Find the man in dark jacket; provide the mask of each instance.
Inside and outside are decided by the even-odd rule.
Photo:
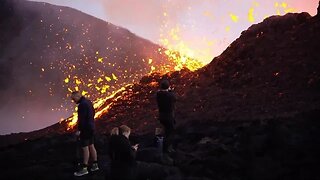
[[[82,176],[89,173],[87,168],[88,166],[89,157],[91,157],[93,161],[92,168],[91,166],[91,171],[95,171],[99,170],[97,162],[97,153],[94,144],[94,119],[95,111],[92,102],[80,94],[80,92],[73,92],[71,96],[71,97],[74,102],[78,104],[78,119],[77,126],[78,130],[76,133],[77,136],[79,136],[80,142],[82,148],[83,156],[83,163],[79,171],[75,172],[74,175],[77,176]]]
[[[174,130],[175,120],[175,107],[176,97],[174,93],[171,89],[168,80],[163,80],[160,84],[160,89],[157,93],[157,100],[159,115],[159,120],[162,125],[163,125],[165,134],[164,138],[163,151],[165,153],[167,153],[173,151],[172,146],[172,134]]]

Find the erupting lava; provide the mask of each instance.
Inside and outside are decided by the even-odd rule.
[[[81,90],[82,94],[95,99],[93,102],[96,110],[95,119],[99,118],[102,114],[106,113],[111,108],[115,101],[122,97],[122,93],[129,87],[133,84],[126,84],[126,82],[118,82],[118,79],[126,79],[125,75],[118,77],[113,73],[108,76],[101,70],[97,69],[98,74],[88,79],[84,79],[84,77],[79,77],[76,75],[72,76],[68,71],[65,71],[66,75],[64,82],[69,92]],[[204,66],[204,64],[197,60],[192,58],[192,51],[181,43],[181,45],[178,51],[175,49],[169,49],[159,48],[158,51],[159,54],[165,54],[169,59],[168,65],[161,66],[157,65],[153,65],[153,59],[149,58],[147,62],[150,68],[149,74],[156,72],[162,74],[167,73],[171,71],[178,71],[184,68],[194,71]],[[78,117],[76,111],[78,110],[76,109],[72,116],[66,119],[62,119],[61,122],[68,121],[68,130],[73,128],[76,125]],[[104,65],[104,57],[99,57],[99,52],[96,52],[97,57],[96,63]],[[72,65],[68,68],[72,74],[72,70],[76,69],[76,65]],[[113,89],[119,88],[110,92],[110,91],[111,87]],[[168,43],[164,46],[171,47]],[[113,86],[108,85],[108,83],[113,83]],[[178,34],[174,34],[174,36],[178,37]],[[138,77],[141,77],[136,75],[138,81]],[[95,92],[97,94],[92,94]],[[167,42],[169,41],[163,40]],[[89,68],[93,69],[92,67]]]
[[[100,51],[97,51],[93,67],[89,65],[89,58],[85,56],[85,49],[83,45],[80,45],[85,59],[84,63],[91,71],[95,71],[91,77],[86,76],[80,77],[72,73],[77,67],[77,65],[67,63],[67,67],[64,61],[59,63],[64,70],[65,77],[64,82],[64,87],[68,89],[68,91],[81,91],[83,95],[85,95],[91,99],[94,99],[94,107],[96,110],[95,118],[98,119],[111,108],[114,103],[120,98],[126,98],[122,95],[128,88],[132,87],[133,83],[138,82],[142,76],[146,75],[141,70],[141,75],[133,74],[129,77],[134,79],[130,83],[118,80],[129,78],[124,74],[117,74],[100,70],[99,66],[105,67],[107,66],[121,68],[124,68],[113,64],[108,63],[108,56],[100,55]],[[179,25],[175,25],[173,28],[169,28],[168,22],[170,17],[167,12],[163,12],[163,24],[160,30],[161,33],[159,41],[164,48],[159,48],[158,53],[162,55],[166,55],[168,60],[167,64],[154,64],[154,60],[151,58],[141,60],[147,64],[148,64],[149,74],[156,72],[162,74],[172,71],[179,71],[185,68],[194,71],[206,65],[203,60],[196,59],[200,57],[204,59],[211,59],[210,54],[203,50],[200,52],[193,50],[189,47],[187,43],[182,40],[181,29]],[[294,9],[289,7],[287,3],[283,2],[275,2],[274,6],[277,15],[295,11]],[[77,120],[77,113],[75,112],[72,116],[66,119],[62,119],[61,122],[67,122],[68,126],[68,130],[72,129],[76,124]],[[259,7],[259,3],[255,3],[248,11],[247,21],[251,23],[255,22],[255,7]],[[238,23],[242,18],[232,13],[228,15],[234,23]],[[122,51],[121,48],[116,47],[111,49],[105,49],[108,51]],[[68,43],[65,48],[72,50],[73,46]],[[224,29],[229,32],[231,28],[229,26]],[[213,43],[212,41],[206,41],[209,45]],[[209,16],[211,15],[205,12],[204,16]],[[126,61],[129,61],[128,56],[127,57]],[[65,28],[65,32],[69,31]]]
[[[70,81],[73,80],[75,87],[68,87],[68,91],[72,92],[72,91],[76,90],[77,91],[81,90],[82,94],[90,97],[94,97],[95,99],[93,102],[96,112],[95,119],[99,118],[102,114],[106,113],[118,99],[122,97],[122,93],[128,88],[134,84],[117,83],[118,77],[112,73],[112,76],[105,76],[103,73],[100,77],[96,75],[96,79],[94,80],[89,79],[87,85],[84,80],[76,76],[71,77],[69,74],[64,80],[65,85],[70,85]],[[159,54],[165,54],[168,56],[168,60],[171,61],[174,67],[168,66],[156,67],[152,65],[153,60],[149,58],[148,63],[150,67],[150,74],[156,71],[158,73],[162,74],[167,73],[174,70],[178,71],[184,68],[194,71],[204,66],[204,64],[197,60],[192,58],[190,58],[191,52],[188,48],[184,48],[181,45],[180,53],[172,49],[158,49]],[[72,116],[66,119],[62,119],[61,122],[68,121],[68,126],[67,130],[71,129],[76,125],[78,117],[76,112],[77,108],[76,109]],[[110,94],[108,91],[110,86],[103,82],[110,82],[114,80],[114,87],[119,87],[119,89],[111,92]],[[99,96],[92,96],[89,90],[94,90],[98,92]],[[104,58],[98,58],[97,63],[102,63]],[[82,89],[80,86],[85,87],[88,91]],[[104,94],[108,94],[105,98]],[[77,67],[72,66],[73,68]],[[98,55],[98,51],[96,54]]]

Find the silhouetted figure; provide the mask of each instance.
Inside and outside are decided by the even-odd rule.
[[[166,153],[173,151],[172,144],[172,134],[174,130],[175,122],[175,107],[176,97],[174,93],[171,89],[168,80],[162,80],[160,84],[160,89],[157,93],[157,100],[159,115],[159,120],[162,125],[163,125],[164,129],[165,136],[164,137],[163,148],[163,152]]]
[[[110,131],[110,135],[107,147],[108,147],[108,153],[111,161],[115,159],[115,153],[113,152],[111,153],[112,150],[111,147],[113,148],[115,143],[116,143],[117,140],[119,135],[119,129],[120,128],[116,127],[114,128]],[[111,167],[109,166],[107,166],[105,175],[106,174],[105,178],[106,180],[110,180],[111,178]]]
[[[119,135],[119,129],[120,128],[116,127],[112,129],[110,133],[109,146],[109,148],[114,146],[112,145],[115,143],[116,143],[117,140]],[[114,159],[114,152],[111,154],[110,152],[110,158],[113,159]]]
[[[176,168],[162,166],[162,165],[154,163],[148,163],[135,160],[136,154],[137,149],[138,151],[138,144],[131,146],[129,139],[131,133],[131,129],[125,125],[119,126],[119,135],[116,135],[116,133],[110,137],[109,149],[109,153],[111,160],[111,169],[110,176],[107,175],[107,179],[118,180],[160,180],[165,179],[168,175],[169,170],[177,175],[178,172]]]
[[[94,119],[95,111],[92,102],[84,97],[78,91],[72,93],[71,97],[74,102],[78,104],[78,119],[77,126],[78,130],[76,133],[77,136],[79,136],[80,144],[82,149],[83,155],[83,162],[79,171],[75,172],[74,175],[77,176],[82,176],[86,174],[88,174],[88,168],[87,170],[89,159],[89,157],[91,157],[93,161],[92,168],[91,166],[91,171],[95,171],[99,170],[97,160],[97,153],[94,144]]]
[[[131,180],[136,179],[137,173],[136,171],[137,163],[135,159],[135,154],[138,147],[137,145],[132,147],[129,140],[130,132],[131,134],[131,130],[128,126],[124,125],[123,125],[119,127],[119,135],[114,134],[110,138],[109,148],[109,153],[111,160],[111,179],[114,180]]]

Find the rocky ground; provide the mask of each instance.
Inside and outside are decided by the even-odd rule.
[[[263,180],[288,179],[320,179],[318,162],[320,158],[319,152],[320,148],[320,111],[313,111],[301,114],[289,119],[281,118],[262,121],[222,122],[217,123],[213,121],[203,123],[191,122],[177,128],[174,144],[177,151],[171,155],[174,161],[173,166],[178,168],[179,172],[178,176],[159,178],[163,179],[207,179],[236,180],[259,179]],[[108,134],[97,135],[96,147],[98,151],[101,170],[81,178],[74,178],[72,174],[76,166],[76,143],[75,138],[71,133],[59,136],[47,138],[41,138],[5,148],[0,149],[2,179],[76,179],[104,179],[109,162],[107,152]],[[133,135],[131,140],[142,144],[137,156],[139,160],[159,163],[159,161],[153,158],[150,153],[142,152],[152,144],[153,134]]]

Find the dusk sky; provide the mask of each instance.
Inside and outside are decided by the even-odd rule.
[[[271,0],[206,0],[110,0],[39,0],[53,4],[71,7],[112,23],[128,29],[134,33],[151,41],[165,46],[179,50],[186,54],[197,58],[206,63],[210,62],[212,58],[218,55],[245,30],[252,24],[261,22],[266,17],[279,14],[282,15],[288,12],[307,12],[315,16],[318,3],[318,0],[285,0],[285,1]]]

